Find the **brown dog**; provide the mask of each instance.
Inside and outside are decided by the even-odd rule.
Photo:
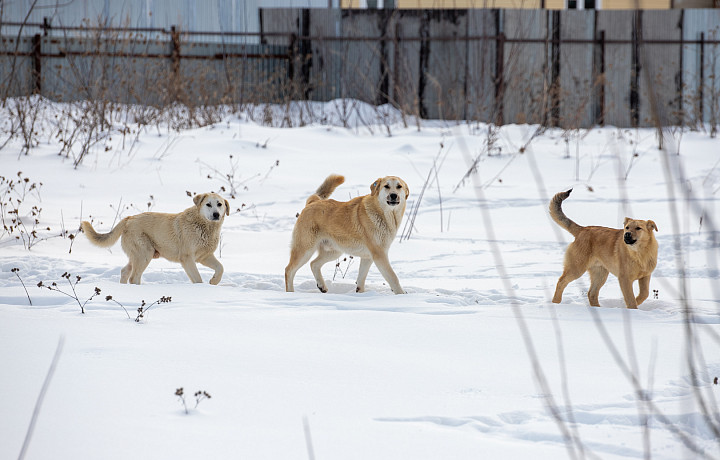
[[[213,254],[219,243],[221,226],[225,217],[230,211],[228,201],[213,192],[197,195],[193,198],[194,206],[176,214],[148,212],[124,218],[107,234],[98,234],[89,222],[85,221],[81,224],[82,229],[93,244],[102,247],[111,247],[122,236],[121,245],[129,260],[127,265],[121,270],[121,283],[140,284],[141,276],[153,258],[162,257],[173,262],[180,262],[192,283],[203,283],[195,262],[216,270],[209,284],[218,284],[222,278],[223,267]]]
[[[344,176],[331,174],[307,201],[305,207],[296,222],[292,236],[290,260],[285,270],[286,292],[294,292],[293,280],[297,270],[307,262],[317,250],[319,255],[311,262],[311,269],[321,292],[327,292],[327,287],[320,270],[324,264],[337,258],[344,253],[361,257],[356,292],[363,292],[369,268],[374,262],[395,294],[404,293],[397,276],[389,263],[388,250],[396,235],[403,217],[409,192],[408,187],[402,179],[391,175],[377,180],[370,186],[371,194],[354,198],[346,203],[328,199],[337,186],[344,182]]]
[[[634,309],[648,297],[650,277],[657,264],[658,245],[653,232],[658,230],[656,224],[651,220],[637,220],[625,217],[624,230],[595,226],[582,227],[571,220],[564,214],[561,207],[562,203],[571,193],[572,189],[555,195],[550,204],[550,213],[555,222],[574,236],[576,240],[568,246],[565,255],[563,272],[558,281],[552,302],[561,303],[563,291],[569,283],[583,275],[586,271],[590,273],[591,284],[588,293],[588,298],[591,306],[599,306],[598,299],[599,290],[604,284],[609,273],[614,274],[618,279],[627,308]],[[637,279],[639,283],[639,294],[634,298],[633,283]]]

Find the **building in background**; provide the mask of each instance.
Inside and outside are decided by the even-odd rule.
[[[14,0],[2,2],[0,24],[14,22],[42,23],[45,19],[52,25],[61,26],[102,25],[115,27],[162,28],[178,27],[182,30],[218,32],[260,32],[260,9],[265,8],[332,8],[403,9],[458,9],[491,8],[514,9],[589,9],[606,10],[627,9],[720,8],[720,0],[208,0],[201,2],[194,0],[79,0],[60,2],[56,0]]]
[[[630,9],[715,8],[720,7],[720,1],[716,0],[383,0],[342,0],[342,8],[349,8],[424,9],[428,8],[439,9],[499,8],[512,9],[599,9],[607,10]]]
[[[20,0],[6,1],[0,0],[3,5],[0,9],[0,24],[25,22],[41,24],[47,18],[51,25],[70,27],[86,25],[102,25],[116,27],[151,28],[168,28],[175,26],[188,31],[229,32],[260,32],[259,8],[340,8],[339,0],[207,0],[203,1],[191,0],[82,0],[64,1],[48,0]]]

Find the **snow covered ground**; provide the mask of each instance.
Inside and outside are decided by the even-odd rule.
[[[295,459],[645,458],[720,458],[720,386],[713,382],[720,374],[720,288],[718,216],[720,205],[720,144],[704,132],[667,133],[668,154],[658,149],[654,131],[605,128],[572,134],[514,125],[493,130],[488,150],[488,126],[435,122],[405,127],[401,122],[348,128],[317,124],[299,128],[266,127],[231,114],[221,123],[189,131],[144,128],[134,144],[116,132],[91,152],[76,170],[50,135],[26,156],[17,138],[0,150],[0,175],[43,184],[25,196],[21,209],[27,223],[31,206],[41,207],[39,240],[29,250],[5,233],[0,242],[0,458],[18,458],[58,344],[63,344],[24,457],[30,459],[181,459],[212,458]],[[284,293],[284,272],[294,220],[307,198],[331,172],[347,177],[332,197],[342,201],[365,193],[378,176],[399,175],[411,189],[403,229],[390,250],[390,260],[408,294],[394,296],[375,267],[371,268],[365,294],[354,293],[358,261],[346,258],[324,266],[330,293],[319,293],[307,265],[298,272],[295,293]],[[223,190],[236,189],[217,255],[226,269],[221,285],[192,285],[179,264],[153,260],[140,286],[119,285],[119,270],[127,262],[119,244],[109,250],[92,247],[81,233],[75,240],[57,236],[64,230],[74,233],[82,219],[92,219],[96,229],[107,232],[118,218],[144,211],[178,212],[193,204],[188,194]],[[575,189],[563,208],[579,224],[619,227],[625,216],[654,220],[658,224],[659,262],[651,282],[651,297],[636,311],[626,311],[616,278],[611,275],[600,293],[600,309],[587,306],[587,276],[569,285],[561,305],[549,303],[570,236],[553,224],[546,209],[551,195],[571,187]],[[40,282],[68,291],[79,275],[75,288],[81,303],[101,290],[82,310],[75,299],[37,286]],[[166,297],[172,302],[154,304],[137,323],[137,308]],[[212,395],[194,407],[197,390]],[[184,387],[187,415],[175,390]],[[212,272],[199,268],[206,283]]]

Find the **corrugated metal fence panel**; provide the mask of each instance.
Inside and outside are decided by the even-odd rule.
[[[70,38],[42,37],[42,52],[52,56],[43,58],[43,69],[42,94],[54,100],[67,101],[93,99],[152,105],[162,104],[169,101],[169,97],[164,90],[168,85],[169,77],[169,59],[157,58],[169,55],[169,43],[161,41],[129,42],[121,40],[99,40],[84,38]],[[127,53],[148,56],[146,57],[123,57]]]
[[[286,85],[288,72],[287,47],[273,45],[198,43],[185,43],[181,48],[180,81],[182,85],[182,95],[194,105],[228,104],[239,101],[244,103],[281,102]],[[208,61],[207,56],[218,57]]]
[[[700,120],[717,120],[720,115],[720,109],[718,105],[720,94],[720,45],[702,44],[689,44],[684,47],[683,62],[683,81],[686,89],[683,102],[687,112],[686,116],[692,124]],[[683,24],[683,40],[720,40],[720,10],[685,10]]]
[[[589,127],[595,124],[597,76],[594,69],[594,43],[567,43],[560,47],[560,65],[559,125],[569,127]],[[560,39],[579,39],[592,40],[594,32],[595,10],[569,10],[560,12]]]
[[[465,111],[465,119],[489,121],[495,119],[496,112],[495,103],[495,89],[496,43],[494,39],[470,41],[467,45],[468,73],[466,81],[467,104]],[[497,11],[482,9],[469,10],[468,19],[468,37],[496,36],[495,22]]]
[[[640,92],[639,119],[640,126],[655,126],[657,116],[662,126],[679,124],[682,120],[679,95],[680,91],[681,49],[680,44],[649,44],[645,43],[640,50],[640,73],[639,88]],[[681,32],[682,10],[670,10],[668,11],[640,11],[642,18],[642,39],[647,40],[681,40]]]
[[[325,101],[333,99],[349,97],[347,89],[343,77],[350,70],[342,68],[346,63],[344,57],[346,51],[342,41],[331,39],[342,35],[340,10],[311,10],[309,32],[311,36],[330,37],[330,40],[312,40],[311,82],[313,90],[310,97],[315,100]]]
[[[333,58],[340,60],[339,66],[342,70],[341,84],[343,97],[352,97],[371,104],[378,102],[379,91],[383,75],[382,71],[383,45],[377,40],[349,40],[340,43]],[[382,16],[370,10],[345,10],[343,14],[342,37],[354,38],[367,37],[382,37],[384,32],[382,28]]]
[[[467,79],[468,65],[467,53],[469,44],[466,40],[429,40],[427,47],[428,56],[425,74],[424,99],[427,118],[439,119],[465,119],[466,96],[465,91]],[[428,31],[429,37],[454,37],[461,38],[467,36],[467,10],[427,10],[425,13],[428,24]]]
[[[550,83],[549,66],[549,43],[520,43],[514,42],[505,44],[504,57],[505,61],[504,68],[505,90],[503,114],[505,123],[542,123],[546,121],[548,102],[547,97]],[[548,12],[544,10],[507,10],[503,12],[503,30],[507,39],[535,39],[546,40],[548,36]]]
[[[14,53],[30,54],[33,46],[31,38],[27,37],[23,37],[18,41],[16,36],[14,37],[0,36],[0,98],[6,93],[9,97],[31,94],[33,90],[32,61],[29,57],[21,56],[15,56]]]
[[[604,53],[605,65],[604,83],[605,81],[604,102],[605,111],[604,120],[606,124],[624,127],[632,126],[630,106],[630,86],[632,74],[632,47],[628,44],[606,44]],[[601,11],[597,17],[597,32],[604,31],[606,39],[625,40],[631,40],[634,20],[634,12],[620,11]]]
[[[391,82],[392,99],[396,105],[407,113],[419,115],[421,111],[419,96],[421,43],[418,39],[420,37],[422,20],[419,10],[401,10],[396,14],[393,27],[394,39],[394,45],[392,59],[392,78]]]

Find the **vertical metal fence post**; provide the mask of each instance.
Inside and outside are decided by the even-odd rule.
[[[39,95],[42,93],[42,70],[41,47],[42,38],[40,34],[35,34],[32,38],[32,92]]]
[[[630,91],[630,109],[631,123],[632,127],[639,127],[639,113],[640,109],[639,92],[639,81],[641,69],[640,58],[640,51],[642,39],[642,10],[633,11],[634,17],[632,32],[632,53]]]
[[[705,36],[704,32],[700,32],[699,49],[699,69],[698,98],[698,106],[699,114],[698,121],[703,124],[704,120],[704,84],[704,72]]]
[[[606,84],[605,71],[605,44],[605,30],[601,30],[596,35],[595,66],[595,83],[596,87],[595,110],[594,116],[596,125],[604,126],[605,122],[605,88]]]
[[[427,83],[427,79],[429,70],[429,63],[430,43],[429,39],[430,33],[430,19],[428,10],[425,10],[421,19],[419,33],[420,37],[419,58],[419,75],[417,99],[418,101],[418,115],[422,118],[426,118],[429,113],[425,104],[425,91]]]
[[[677,102],[675,123],[679,126],[682,126],[685,119],[684,106],[684,87],[683,68],[684,38],[684,10],[681,10],[680,15],[679,27],[680,29],[680,39],[678,69],[675,76],[676,86]]]
[[[502,125],[504,122],[503,104],[505,88],[504,73],[504,53],[505,37],[504,33],[501,32],[496,35],[496,50],[495,81],[495,110],[496,114],[495,125]]]
[[[171,100],[176,103],[179,100],[180,86],[180,36],[178,28],[175,26],[171,26],[171,30],[170,34],[171,38],[171,92]]]
[[[550,126],[555,127],[559,126],[560,118],[560,88],[561,90],[560,73],[561,69],[560,65],[560,42],[561,38],[560,17],[560,11],[552,11],[551,19],[552,17],[551,66],[550,99]]]

